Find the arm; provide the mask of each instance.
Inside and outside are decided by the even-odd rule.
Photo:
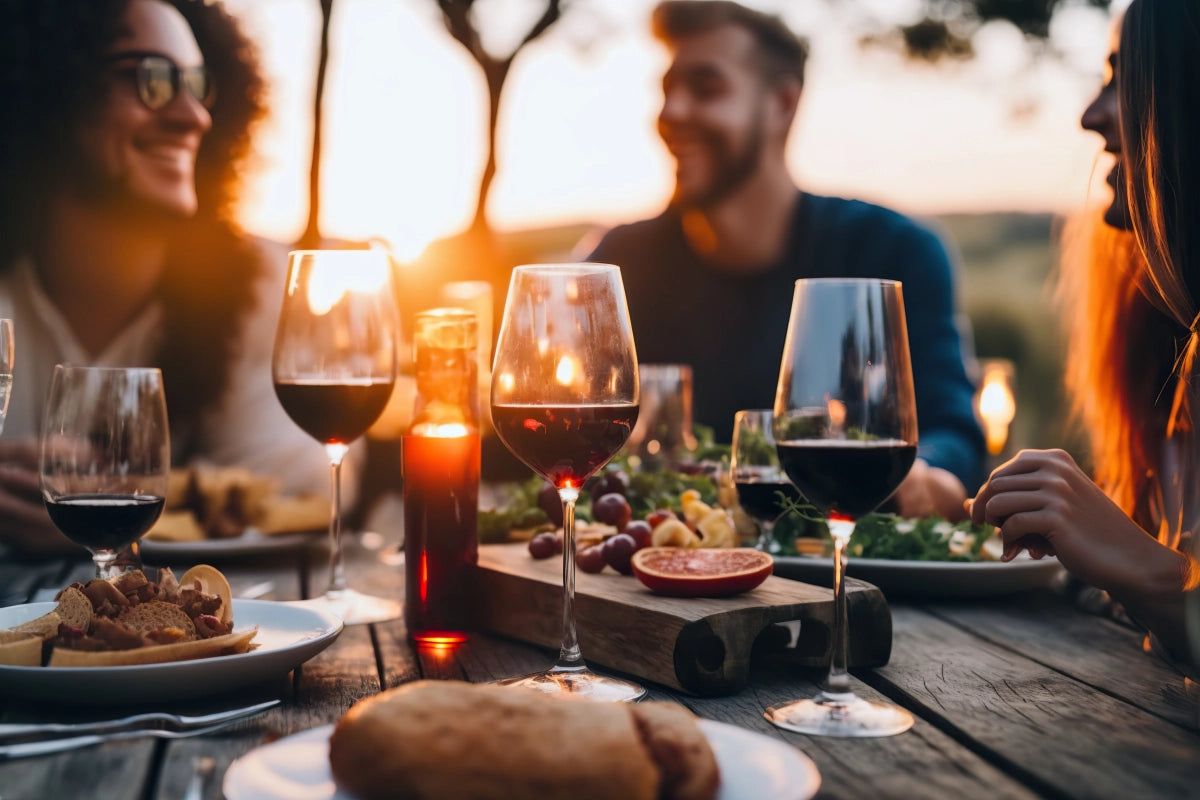
[[[1189,660],[1185,627],[1185,595],[1200,586],[1200,568],[1194,558],[1162,545],[1133,522],[1090,479],[1066,452],[1025,450],[995,471],[971,503],[971,518],[976,523],[987,522],[999,526],[1005,547],[1004,561],[1010,560],[1023,548],[1036,558],[1053,554],[1074,576],[1107,592],[1124,605],[1133,617],[1155,634],[1177,660]]]
[[[900,262],[920,433],[919,461],[895,495],[899,512],[906,516],[923,516],[933,512],[951,520],[961,519],[968,488],[974,488],[981,477],[984,453],[983,435],[974,415],[974,388],[966,373],[962,340],[957,323],[956,295],[953,266],[945,248],[934,234],[914,226],[889,244],[889,249]]]
[[[37,441],[30,439],[11,442],[0,442],[0,542],[22,555],[39,557],[69,554],[81,555],[84,551],[64,536],[52,523],[42,500],[39,480]]]

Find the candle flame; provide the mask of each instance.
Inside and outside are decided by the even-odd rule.
[[[989,453],[996,455],[1002,452],[1007,441],[1009,427],[1015,416],[1016,411],[1015,400],[1010,383],[1008,370],[1000,365],[989,365],[985,371],[977,403],[978,414],[983,424]]]
[[[423,423],[413,427],[412,434],[431,438],[454,438],[466,436],[470,432],[466,426],[460,423]]]

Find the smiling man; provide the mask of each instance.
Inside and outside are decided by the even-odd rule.
[[[695,421],[713,428],[719,441],[729,441],[736,410],[772,406],[795,280],[807,277],[876,277],[903,281],[920,427],[920,458],[894,498],[897,509],[907,516],[939,515],[961,519],[967,488],[974,489],[982,475],[983,439],[972,409],[973,387],[967,376],[957,318],[953,267],[939,237],[898,213],[868,203],[801,192],[785,165],[785,146],[804,86],[807,46],[780,19],[724,0],[669,0],[657,6],[652,17],[654,33],[669,49],[672,61],[663,79],[663,103],[658,119],[659,134],[676,162],[676,186],[670,206],[658,217],[610,230],[589,258],[621,265],[640,361],[690,363],[694,371]]]

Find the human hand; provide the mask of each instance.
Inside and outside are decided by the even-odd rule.
[[[964,502],[966,498],[965,487],[953,474],[943,469],[930,466],[922,459],[917,459],[907,476],[897,489],[892,499],[898,514],[903,517],[918,518],[937,515],[951,522],[957,522],[965,518]]]
[[[52,523],[43,503],[39,484],[37,443],[32,439],[10,442],[0,442],[0,542],[25,555],[44,556],[79,553],[82,549],[65,537]]]
[[[1116,593],[1131,592],[1142,594],[1181,591],[1189,565],[1183,555],[1161,544],[1130,519],[1076,464],[1070,455],[1060,450],[1025,450],[994,471],[969,506],[972,522],[996,524],[1004,541],[1004,561],[1009,561],[1025,548],[1036,558],[1053,554],[1073,574],[1089,584]]]

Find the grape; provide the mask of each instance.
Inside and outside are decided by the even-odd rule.
[[[556,548],[556,537],[554,533],[550,532],[543,532],[536,535],[529,540],[528,547],[530,555],[535,559],[544,559],[552,557],[556,552],[561,552],[561,549]]]
[[[616,493],[610,493],[601,496],[593,502],[592,512],[596,521],[607,524],[614,525],[619,531],[623,530],[632,517],[632,510],[624,496]]]
[[[553,484],[546,482],[538,494],[537,499],[538,506],[546,513],[551,523],[558,527],[563,526],[563,513],[562,500]]]
[[[610,469],[599,475],[589,490],[592,497],[598,498],[608,494],[618,494],[623,497],[627,495],[630,483],[630,477],[621,469]]]
[[[606,540],[602,547],[602,554],[606,563],[622,574],[632,574],[631,559],[634,553],[638,548],[636,542],[632,536],[626,533],[620,533]]]
[[[592,545],[579,550],[576,556],[576,564],[577,568],[587,573],[598,573],[602,571],[606,563],[603,553],[603,545]]]
[[[636,545],[636,549],[641,549],[645,547],[650,546],[652,538],[652,527],[647,521],[635,520],[627,524],[623,533],[630,536],[634,539]]]

